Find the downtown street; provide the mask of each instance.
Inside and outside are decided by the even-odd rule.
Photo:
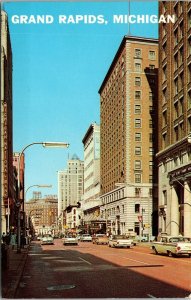
[[[191,291],[191,259],[186,256],[185,257],[173,258],[165,256],[153,254],[149,244],[145,243],[136,245],[131,249],[121,249],[110,248],[106,245],[97,245],[90,242],[80,242],[78,246],[63,246],[62,239],[55,239],[54,245],[41,245],[39,241],[33,241],[30,246],[28,255],[19,286],[16,292],[15,298],[184,298],[189,296]]]

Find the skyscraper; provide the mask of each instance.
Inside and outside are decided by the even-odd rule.
[[[70,205],[77,205],[77,202],[79,202],[83,193],[83,184],[84,166],[84,162],[77,157],[77,155],[73,155],[71,159],[68,159],[67,163],[67,167],[65,170],[61,171],[58,172],[58,214],[59,216],[62,212],[64,210]]]
[[[114,233],[126,233],[132,231],[151,234],[153,212],[157,210],[157,174],[154,165],[154,156],[157,150],[157,129],[158,124],[156,111],[158,99],[157,81],[158,69],[158,41],[155,39],[127,36],[125,36],[122,41],[99,90],[101,106],[101,197],[103,202],[102,213],[105,217],[108,230]]]

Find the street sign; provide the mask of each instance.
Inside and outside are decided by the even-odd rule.
[[[144,224],[144,228],[150,228],[150,224]]]

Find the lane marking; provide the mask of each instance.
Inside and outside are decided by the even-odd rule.
[[[146,263],[142,261],[131,259],[126,257],[122,257],[122,258],[135,262],[140,263],[146,265],[151,265],[148,263]]]
[[[90,265],[91,265],[93,264],[88,261],[80,257],[79,258],[79,259],[85,262]]]
[[[148,294],[146,295],[150,298],[156,298],[156,297],[150,294]]]

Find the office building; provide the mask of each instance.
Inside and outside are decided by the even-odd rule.
[[[58,172],[58,216],[70,205],[77,205],[77,204],[81,199],[81,197],[83,193],[83,186],[84,166],[84,162],[77,157],[77,155],[73,155],[71,159],[68,159],[67,163],[67,167],[65,170],[61,171]]]
[[[190,139],[191,131],[191,5],[190,1],[163,1],[159,3],[159,14],[168,14],[176,16],[176,23],[159,24],[159,96],[159,151],[157,155],[159,168],[159,231],[174,235],[182,234],[191,236],[191,143]]]
[[[101,208],[101,217],[105,218],[106,222],[107,231],[124,234],[130,232],[135,232],[138,234],[156,234],[157,228],[156,222],[153,222],[153,218],[157,218],[157,174],[155,166],[155,155],[157,151],[157,133],[158,127],[157,114],[158,92],[157,86],[158,74],[158,40],[149,38],[125,36],[122,41],[105,77],[99,90],[101,109],[101,159],[100,163],[101,167],[101,197],[103,204]]]
[[[83,197],[81,203],[81,207],[83,211],[82,221],[83,229],[89,232],[95,232],[99,231],[102,227],[102,223],[100,220],[100,207],[101,203],[100,194],[100,127],[97,123],[92,123],[89,127],[82,141],[84,148],[84,192]]]

